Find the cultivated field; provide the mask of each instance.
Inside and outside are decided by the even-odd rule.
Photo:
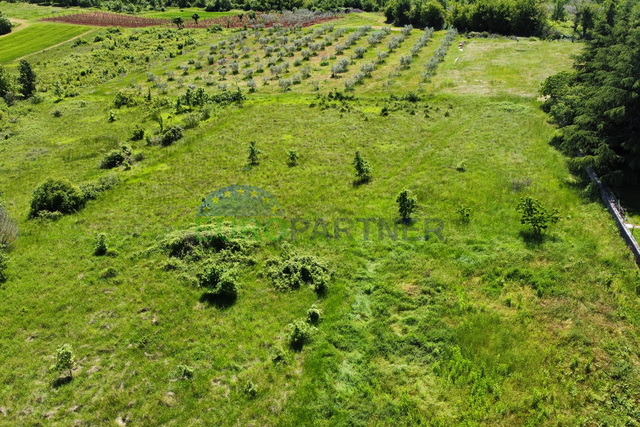
[[[356,14],[309,28],[224,29],[219,32],[175,28],[99,29],[79,43],[29,57],[38,76],[38,99],[0,107],[0,196],[21,231],[11,250],[6,282],[1,285],[0,328],[0,425],[258,425],[262,426],[619,425],[637,415],[639,288],[635,266],[605,209],[583,196],[584,180],[569,173],[561,154],[548,144],[555,130],[539,107],[538,85],[547,76],[568,68],[581,45],[525,39],[469,39],[452,33],[382,27],[382,15]],[[290,228],[283,236],[256,234],[248,226],[213,248],[188,235],[204,197],[232,185],[250,185],[277,198],[285,225],[297,218],[310,224],[292,240]],[[49,177],[61,177],[80,184],[107,178],[116,183],[76,213],[54,219],[28,219],[32,191]],[[430,218],[443,226],[426,241],[393,240],[373,226],[368,241],[356,219],[381,218],[391,227],[398,218],[396,196],[405,188],[418,197],[417,218]],[[529,195],[560,211],[560,219],[540,238],[533,237],[515,210],[520,199]],[[216,300],[199,285],[210,261],[225,268],[240,284],[236,300]],[[78,363],[72,379],[52,368],[57,347],[72,344]],[[295,325],[306,325],[311,308],[322,311],[305,345],[291,344]],[[303,281],[300,287],[288,286],[290,269],[303,264],[327,289]],[[352,164],[357,149],[371,165],[371,181],[356,183]],[[104,161],[124,144],[131,147],[130,160],[112,168]],[[107,255],[95,256],[97,234],[106,233]],[[250,140],[261,150],[255,166],[247,161]],[[184,136],[172,142],[165,136],[179,125]],[[352,240],[338,230],[353,219]],[[311,235],[319,218],[327,222],[327,233],[320,227]],[[300,154],[297,164],[289,162],[291,149]]]

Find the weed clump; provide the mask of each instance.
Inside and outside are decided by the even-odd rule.
[[[306,255],[294,255],[277,259],[270,259],[266,264],[268,272],[267,273],[272,281],[275,288],[280,291],[288,291],[298,289],[302,285],[310,285],[317,294],[322,294],[326,292],[327,286],[331,276],[331,272],[324,262],[312,256]]]

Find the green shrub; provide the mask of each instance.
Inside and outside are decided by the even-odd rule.
[[[12,24],[8,16],[4,15],[1,11],[0,14],[0,35],[4,35],[10,33],[12,29]]]
[[[120,180],[118,176],[112,173],[105,176],[101,177],[96,181],[92,181],[83,183],[79,186],[83,194],[85,201],[92,200],[96,199],[99,195],[101,193],[109,189],[118,184]]]
[[[96,237],[94,245],[94,255],[98,256],[102,256],[107,254],[108,250],[106,242],[106,234],[102,233],[98,233]]]
[[[299,155],[297,151],[295,150],[289,150],[287,154],[288,156],[288,162],[290,166],[294,166],[298,164]]]
[[[145,133],[144,129],[142,129],[138,124],[136,127],[129,138],[130,141],[139,141],[144,139]]]
[[[134,96],[124,92],[121,91],[117,92],[112,105],[116,108],[120,108],[124,106],[130,107],[131,106],[136,106],[137,102]]]
[[[113,278],[117,276],[118,272],[115,268],[111,267],[109,267],[102,270],[99,275],[100,279],[106,279]]]
[[[398,206],[400,215],[403,221],[407,222],[410,218],[411,215],[415,210],[417,206],[417,197],[411,196],[409,190],[406,189],[400,192],[396,200]]]
[[[177,366],[177,375],[178,379],[184,380],[188,380],[193,379],[195,370],[193,367],[187,365],[183,365],[181,364]]]
[[[169,234],[158,243],[158,248],[172,256],[182,258],[190,255],[198,251],[204,250],[241,252],[255,245],[255,237],[258,230],[256,226],[235,227],[228,224],[223,224],[220,227],[216,224],[207,224],[192,227],[188,229],[175,231]]]
[[[370,180],[371,168],[369,164],[361,155],[359,151],[356,151],[354,160],[351,164],[354,166],[357,180],[361,183],[366,182]]]
[[[133,163],[132,155],[132,151],[131,147],[123,144],[119,150],[113,150],[107,153],[102,159],[100,167],[103,169],[111,169],[122,165],[126,163]]]
[[[35,218],[40,216],[43,211],[50,212],[59,212],[62,214],[68,214],[76,212],[84,206],[86,202],[85,196],[79,187],[64,179],[56,179],[50,178],[41,184],[34,190],[30,207],[29,218]]]
[[[55,369],[60,372],[68,370],[69,372],[69,377],[72,377],[72,369],[76,366],[75,360],[75,356],[72,349],[70,345],[65,344],[57,349],[55,356]]]
[[[521,198],[516,208],[517,211],[521,213],[520,223],[530,225],[534,235],[540,235],[544,230],[548,228],[548,225],[557,222],[559,219],[559,214],[556,208],[555,210],[549,211],[536,199],[529,197]]]
[[[163,146],[167,146],[171,145],[183,137],[183,128],[179,126],[174,126],[165,130],[160,139],[160,144]]]
[[[237,298],[238,287],[234,276],[235,274],[233,270],[229,270],[219,264],[210,261],[205,266],[199,277],[199,282],[200,286],[206,288],[209,294],[214,297],[230,300]]]
[[[313,334],[316,330],[316,328],[303,320],[295,320],[287,326],[287,330],[286,337],[290,347],[296,351],[301,351],[304,345],[310,342]]]
[[[257,395],[258,391],[258,387],[255,383],[250,380],[246,383],[246,384],[243,390],[244,394],[251,399],[254,399]]]
[[[313,287],[314,291],[319,294],[323,294],[326,290],[331,274],[329,269],[324,262],[314,257],[306,255],[294,255],[291,256],[268,260],[266,264],[268,274],[277,290],[284,291],[298,289],[301,285],[306,284]]]
[[[307,322],[313,325],[317,325],[320,321],[321,319],[322,311],[313,304],[307,311]]]
[[[256,141],[252,141],[250,142],[248,159],[250,165],[254,166],[259,164],[259,155],[261,152],[256,146]]]

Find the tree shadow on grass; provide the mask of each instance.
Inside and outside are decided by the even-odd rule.
[[[66,376],[62,377],[59,377],[55,379],[52,383],[52,387],[56,389],[65,385],[71,382],[74,379],[70,376]]]
[[[229,308],[234,305],[237,299],[237,295],[216,295],[208,292],[204,292],[200,297],[199,302],[209,304],[207,305],[213,306],[220,309],[225,309]]]
[[[555,242],[559,239],[555,236],[544,233],[535,233],[530,230],[523,230],[519,232],[519,234],[528,249],[533,249],[539,247],[546,242]]]
[[[361,177],[363,178],[358,178],[353,181],[352,183],[353,187],[358,187],[365,184],[369,183],[371,181],[371,177]]]

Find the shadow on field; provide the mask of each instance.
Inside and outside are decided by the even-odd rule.
[[[360,178],[353,181],[352,184],[354,187],[358,187],[365,184],[369,183],[371,180],[371,178],[369,177],[362,177],[364,178]]]
[[[74,379],[70,376],[66,376],[64,377],[59,377],[52,382],[52,387],[56,389],[65,385],[71,382]]]
[[[221,296],[212,294],[207,292],[203,293],[199,300],[201,303],[205,303],[209,305],[217,308],[222,309],[230,308],[237,300],[237,296]]]
[[[529,249],[533,249],[539,247],[546,242],[555,242],[559,239],[555,236],[543,233],[539,233],[537,234],[529,230],[519,232],[520,237],[524,240],[525,246]]]

